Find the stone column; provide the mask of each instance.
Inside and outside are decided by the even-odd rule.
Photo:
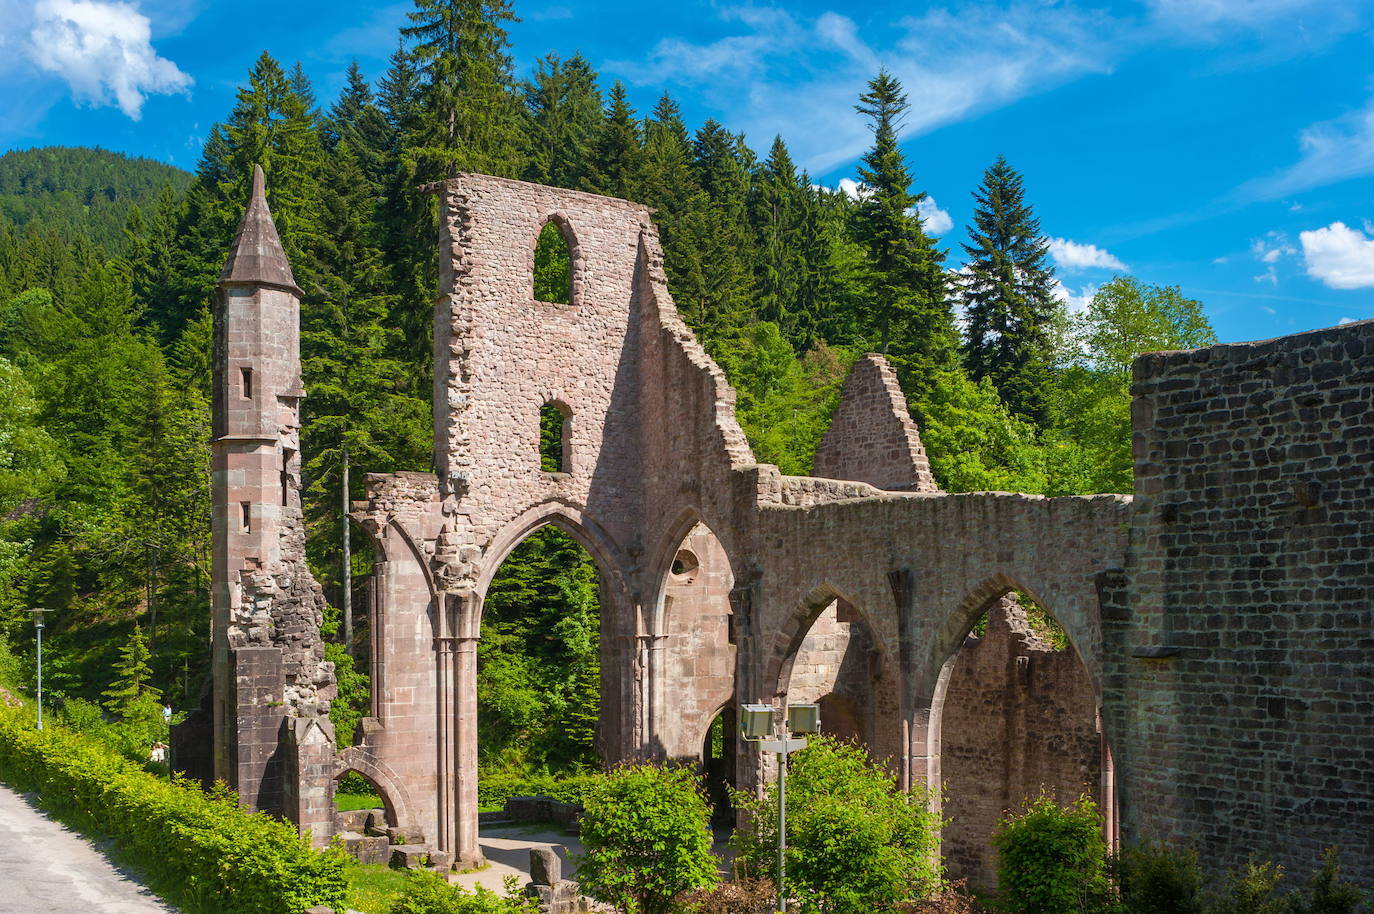
[[[478,841],[478,741],[477,718],[477,637],[454,638],[453,667],[456,690],[454,705],[456,773],[456,839],[453,851],[455,861],[463,868],[478,866],[484,861]]]

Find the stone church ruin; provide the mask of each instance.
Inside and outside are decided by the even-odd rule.
[[[1251,851],[1304,870],[1327,845],[1341,845],[1347,874],[1374,881],[1374,321],[1255,343],[1143,355],[1134,366],[1135,494],[1055,498],[995,492],[946,494],[936,485],[891,367],[877,354],[859,360],[847,381],[813,478],[757,463],[734,416],[735,393],[679,317],[668,293],[657,233],[648,208],[616,199],[478,175],[462,175],[431,188],[440,197],[440,288],[434,306],[434,473],[373,474],[352,516],[371,535],[377,564],[370,584],[372,706],[354,745],[339,752],[328,718],[333,669],[323,661],[322,594],[304,563],[298,434],[300,295],[269,215],[259,171],[215,304],[213,774],[237,789],[245,806],[288,815],[318,843],[335,833],[334,780],[358,771],[385,799],[387,824],[462,863],[478,860],[476,649],[484,600],[492,575],[521,540],[546,524],[572,536],[595,559],[601,584],[601,754],[607,762],[639,757],[703,760],[711,727],[724,720],[724,756],[704,759],[708,775],[741,786],[757,785],[758,751],[733,736],[740,703],[817,700],[835,734],[861,740],[877,758],[889,759],[902,786],[948,784],[944,847],[955,875],[986,879],[988,834],[1001,810],[1044,784],[1071,795],[1090,789],[1109,812],[1108,830],[1124,839],[1162,838],[1196,846],[1216,866],[1243,863]],[[548,223],[563,233],[572,262],[565,305],[534,300],[534,243]],[[555,471],[541,465],[540,410],[562,412],[562,458]],[[1056,651],[1026,621],[1033,605],[1061,625],[1069,647]]]

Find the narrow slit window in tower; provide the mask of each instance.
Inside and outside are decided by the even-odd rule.
[[[247,399],[253,398],[253,369],[246,367],[240,368],[241,378],[241,386],[242,396]]]
[[[241,512],[241,532],[244,534],[251,534],[252,530],[251,519],[251,502],[240,502]]]

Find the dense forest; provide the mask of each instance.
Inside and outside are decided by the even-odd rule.
[[[340,604],[344,471],[430,470],[430,305],[436,284],[435,201],[418,186],[466,170],[627,197],[656,208],[670,287],[682,315],[739,390],[739,418],[760,460],[806,473],[848,367],[864,351],[883,351],[895,366],[942,486],[951,491],[994,489],[1059,494],[1130,491],[1129,363],[1137,351],[1205,344],[1215,339],[1198,302],[1123,275],[1102,287],[1084,314],[1070,315],[1057,297],[1047,246],[1021,175],[1003,158],[987,165],[966,245],[946,251],[923,228],[916,165],[898,144],[907,103],[903,87],[880,71],[855,101],[855,114],[873,130],[855,197],[821,186],[791,160],[784,137],[762,138],[766,154],[714,119],[690,127],[668,94],[640,113],[619,82],[606,87],[586,58],[552,54],[517,69],[505,29],[515,16],[506,0],[416,0],[386,71],[371,79],[352,65],[339,98],[319,99],[299,64],[287,67],[264,53],[248,73],[232,111],[210,132],[195,174],[94,150],[40,149],[0,159],[0,628],[21,659],[31,657],[31,607],[49,610],[46,679],[54,695],[98,699],[111,684],[120,655],[146,652],[151,674],[136,687],[183,710],[198,703],[208,655],[210,299],[258,162],[267,172],[270,204],[301,289],[305,383],[303,449],[310,560],[335,608]],[[591,764],[597,675],[595,568],[568,538],[549,531],[522,544],[493,585],[481,656],[484,761],[508,767],[570,768]],[[330,657],[340,666],[339,734],[347,739],[366,699],[366,624],[347,641],[332,609]],[[355,534],[352,580],[360,599],[370,556]],[[351,498],[362,498],[362,472],[351,472]]]

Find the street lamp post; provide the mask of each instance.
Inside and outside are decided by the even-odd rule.
[[[819,706],[815,704],[793,704],[779,710],[768,704],[743,705],[741,724],[744,739],[758,743],[761,750],[778,753],[778,790],[777,911],[781,914],[786,912],[785,873],[786,831],[786,790],[787,756],[805,747],[808,743],[804,737],[791,735],[819,733]]]
[[[43,614],[49,611],[43,608],[34,608],[30,610],[33,615],[36,632],[36,663],[37,669],[36,682],[37,728],[40,732],[43,728],[42,683],[42,638],[45,625],[44,626]]]

